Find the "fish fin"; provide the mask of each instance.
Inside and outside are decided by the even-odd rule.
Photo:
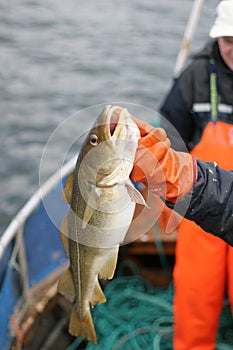
[[[64,218],[62,222],[61,221],[60,230],[60,238],[62,242],[66,255],[67,258],[69,258],[69,246],[68,229],[68,213]]]
[[[114,275],[117,263],[119,247],[114,248],[116,249],[110,249],[108,256],[104,264],[101,268],[99,274],[99,278],[102,279],[102,278],[107,279],[112,279]]]
[[[77,312],[76,312],[75,308],[73,308],[70,319],[69,326],[69,333],[73,336],[77,337],[81,337],[94,342],[97,345],[97,341],[96,334],[92,318],[90,311],[88,311],[85,320],[81,320],[78,316]]]
[[[73,187],[74,176],[74,172],[72,172],[68,177],[63,187],[62,196],[63,201],[68,204],[72,203],[71,202]]]
[[[60,238],[62,242],[63,247],[67,258],[69,258],[69,240],[67,236],[61,232],[60,233]]]
[[[73,302],[75,299],[75,290],[73,281],[70,269],[67,269],[60,279],[58,283],[58,287],[57,288],[59,293],[63,294],[68,301]]]
[[[88,205],[88,203],[87,203],[84,213],[83,217],[82,226],[83,229],[86,228],[87,225],[89,221],[94,213],[95,209]]]
[[[105,303],[106,302],[106,298],[102,290],[98,280],[97,279],[95,286],[93,294],[90,302],[92,306],[96,305],[97,304]]]
[[[140,191],[138,191],[132,183],[133,182],[129,181],[126,183],[126,187],[131,200],[131,201],[145,206],[149,208],[149,206],[147,204]]]

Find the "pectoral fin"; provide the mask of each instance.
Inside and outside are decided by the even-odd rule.
[[[126,184],[127,190],[132,202],[139,203],[137,204],[143,205],[149,208],[149,207],[146,202],[142,195],[134,186],[131,181],[128,181]]]
[[[62,194],[62,198],[65,203],[70,204],[71,202],[73,187],[74,176],[74,172],[72,172],[68,177],[64,185]]]
[[[93,215],[95,211],[95,208],[97,205],[98,198],[96,194],[93,190],[89,190],[91,191],[88,191],[88,198],[86,204],[86,206],[83,217],[82,228],[85,228],[88,223]]]
[[[87,225],[89,221],[94,213],[95,209],[90,206],[87,204],[85,209],[82,223],[82,228],[85,228]]]

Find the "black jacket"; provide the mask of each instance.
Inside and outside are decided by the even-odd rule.
[[[168,206],[174,209],[186,218],[195,222],[205,230],[223,239],[233,247],[233,172],[224,170],[220,168],[214,163],[209,163],[198,160],[197,162],[198,166],[198,180],[194,185],[193,189],[179,202],[175,206],[168,203]]]
[[[178,150],[185,150],[177,140],[177,135],[176,137],[168,125],[167,120],[173,125],[180,135],[189,151],[193,149],[196,144],[200,141],[204,128],[211,119],[210,104],[210,59],[214,59],[217,76],[217,87],[219,99],[218,112],[218,120],[224,121],[233,125],[233,71],[228,68],[222,59],[219,50],[218,45],[216,41],[210,41],[200,53],[195,56],[193,61],[174,83],[160,110],[165,119],[163,117],[160,124],[167,132],[168,136],[172,142],[172,147]]]
[[[168,120],[177,130],[189,151],[193,149],[200,140],[205,127],[211,119],[210,100],[210,88],[209,77],[210,59],[214,59],[217,75],[217,87],[219,98],[218,120],[233,124],[233,71],[228,68],[222,59],[219,50],[218,45],[216,41],[211,41],[194,59],[191,64],[174,83],[161,108],[161,112],[166,119],[162,118],[161,124],[165,129],[172,142],[172,147],[178,150],[184,150],[184,148],[178,139],[176,134],[169,126]],[[218,236],[233,246],[233,172],[224,170],[220,168],[214,163],[209,163],[198,160],[198,179],[194,186],[192,191],[183,198],[180,202],[175,205],[167,204],[172,208],[188,219],[194,221],[206,231]]]

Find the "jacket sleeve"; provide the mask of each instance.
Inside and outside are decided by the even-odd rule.
[[[177,150],[183,150],[179,144],[177,145],[177,141],[176,132],[177,132],[187,147],[193,133],[194,125],[190,104],[188,101],[189,99],[187,91],[183,91],[187,90],[187,86],[191,85],[190,80],[189,71],[187,71],[181,75],[181,77],[174,81],[174,83],[171,89],[160,108],[160,113],[162,114],[161,123],[161,127],[165,129],[170,140],[173,148]],[[172,130],[171,124],[175,127],[176,131]],[[186,89],[184,87],[185,84]]]
[[[233,172],[224,170],[216,165],[216,163],[209,163],[197,160],[198,172],[198,179],[194,185],[193,189],[180,201],[172,208],[174,209],[186,218],[193,221],[200,226],[206,231],[219,237],[232,246],[233,246]],[[171,207],[173,206],[169,205],[167,206]]]

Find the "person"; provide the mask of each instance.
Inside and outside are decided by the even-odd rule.
[[[196,55],[188,67],[174,83],[161,108],[162,115],[173,125],[180,135],[190,153],[200,159],[208,161],[216,161],[218,165],[228,170],[233,169],[233,0],[222,0],[216,8],[216,18],[209,34],[214,40],[208,43],[200,53]],[[233,248],[213,236],[207,235],[197,224],[183,219],[178,227],[178,232],[176,248],[176,260],[173,273],[174,287],[174,336],[173,341],[174,349],[215,349],[218,322],[223,304],[226,284],[228,288],[228,296],[233,313]],[[162,124],[175,148],[179,149],[170,129],[163,120]]]
[[[159,196],[166,204],[170,208],[191,221],[193,221],[204,229],[206,235],[211,234],[226,242],[228,245],[233,246],[233,171],[229,171],[220,167],[214,162],[206,162],[198,159],[187,153],[176,151],[170,147],[170,141],[167,137],[166,132],[160,128],[155,128],[147,123],[132,116],[140,131],[140,137],[136,154],[133,169],[130,176],[134,182],[141,182],[152,192]]]
[[[219,237],[225,242],[233,247],[233,171],[228,171],[218,167],[216,163],[206,162],[200,160],[187,153],[175,151],[170,147],[170,142],[163,129],[155,128],[148,126],[145,122],[134,119],[140,130],[141,136],[136,154],[134,166],[131,175],[132,180],[136,182],[142,182],[149,190],[162,198],[170,208],[175,210],[186,218],[193,221],[200,226],[206,231],[205,235],[210,236],[207,232]],[[196,349],[200,349],[205,348],[206,344],[196,342]],[[214,282],[215,275],[213,273],[210,280]],[[225,261],[221,260],[219,265],[225,265]],[[189,236],[189,231],[185,233]],[[186,249],[188,254],[189,248]],[[206,288],[205,284],[202,288]],[[208,327],[207,323],[204,327]],[[189,337],[189,333],[185,336]]]

